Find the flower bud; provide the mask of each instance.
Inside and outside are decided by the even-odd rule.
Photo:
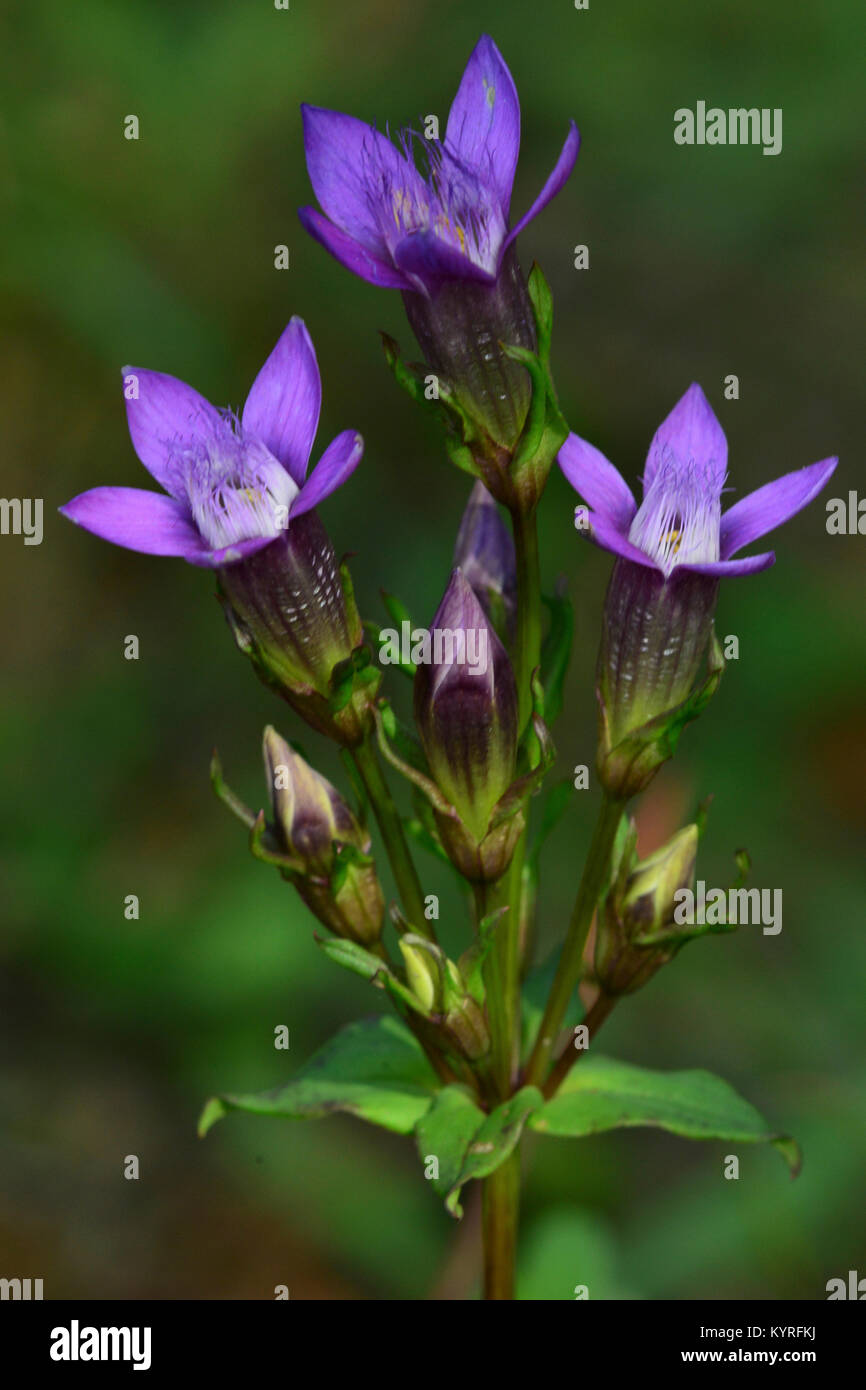
[[[423,947],[415,945],[401,937],[397,943],[404,960],[407,982],[415,997],[427,1013],[432,1013],[438,1010],[441,992],[439,967],[432,955]]]
[[[346,591],[329,536],[313,510],[291,520],[287,530],[271,543],[250,556],[220,570],[220,589],[238,646],[252,659],[260,677],[286,699],[314,728],[350,746],[361,739],[364,726],[363,699],[343,700],[339,709],[335,708],[334,677],[351,666],[363,641],[363,631],[351,592]]]
[[[647,982],[660,966],[670,960],[681,943],[681,938],[673,936],[670,945],[645,943],[643,939],[663,934],[673,926],[677,892],[693,884],[699,834],[697,825],[691,824],[673,836],[669,842],[642,861],[637,861],[634,850],[635,836],[633,826],[612,884],[599,915],[595,953],[596,975],[605,992],[611,995],[633,992]]]
[[[536,350],[536,331],[531,302],[513,247],[507,250],[495,282],[491,284],[466,279],[446,280],[430,294],[406,292],[402,295],[406,313],[430,371],[440,377],[442,385],[494,447],[510,452],[518,441],[526,419],[531,396],[531,382],[527,369],[504,354],[501,344]]]
[[[429,632],[431,664],[419,664],[415,679],[414,704],[416,722],[433,779],[478,843],[487,835],[493,809],[514,780],[518,738],[518,711],[516,685],[509,658],[473,591],[460,570],[456,569]]]
[[[274,819],[287,853],[301,862],[309,872],[320,875],[329,875],[334,865],[335,843],[352,845],[365,853],[369,848],[369,838],[336,788],[310,766],[270,725],[264,732],[263,754]]]
[[[503,638],[513,633],[516,614],[516,564],[514,543],[510,531],[503,521],[496,503],[483,483],[479,481],[474,485],[461,521],[454,552],[454,563],[462,572],[492,624]]]
[[[369,946],[380,938],[384,913],[384,900],[373,861],[369,858],[370,838],[337,790],[282,739],[272,727],[266,729],[263,742],[264,759],[274,818],[274,834],[280,850],[285,873],[316,917],[334,933]]]

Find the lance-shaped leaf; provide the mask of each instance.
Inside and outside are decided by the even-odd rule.
[[[460,1197],[462,1188],[468,1181],[489,1176],[511,1155],[520,1139],[526,1122],[543,1103],[542,1093],[536,1087],[526,1086],[484,1118],[467,1147],[460,1169],[446,1199],[446,1207],[456,1218],[462,1216]]]
[[[530,1126],[534,1131],[560,1137],[581,1137],[619,1127],[654,1126],[689,1139],[718,1139],[733,1143],[771,1143],[780,1153],[796,1177],[802,1161],[796,1141],[771,1129],[756,1109],[721,1078],[702,1070],[667,1072],[654,1071],[611,1059],[585,1057],[573,1068],[559,1092],[531,1115]]]
[[[199,1124],[199,1134],[203,1137],[216,1121],[231,1111],[298,1119],[324,1116],[336,1112],[345,1112],[398,1133],[409,1134],[429,1106],[440,1084],[416,1040],[402,1022],[388,1016],[361,1020],[347,1026],[320,1049],[286,1086],[257,1093],[228,1093],[211,1098],[204,1107]]]
[[[525,1087],[486,1116],[464,1087],[450,1086],[443,1089],[415,1128],[418,1147],[423,1163],[434,1157],[438,1160],[438,1178],[432,1179],[435,1190],[445,1197],[446,1209],[459,1220],[463,1214],[460,1199],[461,1189],[468,1181],[489,1176],[510,1156],[519,1141],[528,1117],[543,1104],[542,1093],[535,1087]]]

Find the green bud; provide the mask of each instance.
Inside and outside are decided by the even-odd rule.
[[[693,824],[675,834],[669,842],[642,861],[636,861],[633,830],[628,840],[613,882],[600,911],[595,952],[595,967],[598,980],[605,992],[611,995],[630,993],[644,985],[658,969],[672,958],[681,943],[681,938],[673,939],[670,944],[645,945],[641,939],[663,933],[673,925],[677,891],[693,884],[698,840],[698,827]]]
[[[408,985],[419,1002],[427,1013],[437,1012],[441,1000],[440,973],[438,964],[431,953],[423,947],[414,944],[404,936],[398,940],[398,945],[404,960]]]

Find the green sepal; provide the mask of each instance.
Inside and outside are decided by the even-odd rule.
[[[568,425],[559,408],[552,380],[547,365],[538,355],[525,348],[502,344],[502,349],[506,356],[524,366],[530,376],[532,392],[529,409],[524,427],[515,449],[510,469],[511,481],[518,495],[523,497],[530,510],[537,503],[555,458],[569,434]]]
[[[305,873],[305,866],[302,861],[287,853],[282,849],[273,830],[266,822],[264,811],[260,810],[250,829],[249,844],[250,850],[254,857],[262,862],[279,867],[286,875]]]
[[[532,1113],[528,1122],[534,1131],[558,1137],[581,1137],[619,1127],[648,1126],[661,1128],[685,1138],[700,1140],[720,1139],[730,1142],[767,1142],[777,1149],[788,1164],[793,1177],[798,1174],[801,1161],[796,1141],[771,1129],[756,1109],[723,1080],[704,1070],[665,1072],[655,1071],[606,1058],[585,1056],[574,1066],[557,1094]]]
[[[527,287],[534,314],[539,357],[545,367],[549,367],[550,352],[552,337],[553,307],[553,294],[538,262],[533,262],[527,281]]]
[[[212,787],[216,795],[229,809],[248,829],[252,829],[256,821],[256,814],[228,787],[223,778],[221,762],[217,750],[213,749],[210,766],[210,778]]]
[[[476,939],[459,958],[457,964],[470,995],[480,1006],[484,1005],[486,997],[486,988],[483,978],[483,968],[484,962],[493,944],[496,933],[503,919],[510,909],[504,905],[483,918],[478,925]]]
[[[216,1121],[232,1111],[299,1119],[319,1117],[343,1111],[397,1133],[410,1134],[433,1100],[441,1085],[417,1041],[402,1021],[387,1015],[360,1020],[345,1027],[311,1057],[287,1085],[257,1093],[232,1093],[215,1096],[206,1103],[199,1122],[199,1135],[203,1137]]]
[[[329,884],[332,895],[336,898],[345,885],[351,868],[366,868],[374,865],[374,859],[356,846],[345,842],[333,841],[334,863],[330,877]]]
[[[446,450],[452,462],[462,470],[477,478],[482,476],[470,446],[479,440],[478,429],[471,417],[440,379],[438,397],[428,399],[424,379],[410,369],[401,359],[398,342],[385,332],[381,334],[386,361],[397,382],[415,402],[445,419],[447,430],[445,441]]]
[[[531,771],[516,779],[506,791],[494,807],[489,824],[488,831],[496,829],[520,810],[526,798],[537,791],[543,779],[555,760],[556,752],[552,739],[545,723],[537,714],[533,714],[531,722],[538,748],[538,762]]]
[[[354,942],[342,937],[321,938],[316,933],[315,940],[327,956],[338,964],[365,979],[375,987],[385,991],[423,1017],[429,1019],[430,1015],[409,988],[400,981],[385,961]]]

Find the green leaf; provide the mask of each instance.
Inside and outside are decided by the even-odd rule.
[[[574,608],[566,593],[556,593],[552,596],[542,596],[542,600],[550,614],[549,628],[541,651],[541,680],[544,690],[544,703],[543,716],[547,725],[552,725],[562,710],[564,684],[570,660],[574,627]]]
[[[584,1058],[575,1066],[558,1094],[530,1117],[530,1127],[538,1132],[563,1137],[580,1137],[618,1127],[655,1126],[689,1139],[721,1139],[732,1142],[768,1142],[778,1149],[795,1177],[800,1167],[800,1153],[795,1141],[771,1130],[757,1110],[725,1081],[703,1070],[658,1072],[605,1058]]]
[[[466,1088],[458,1085],[451,1085],[441,1089],[430,1107],[419,1120],[416,1127],[416,1140],[421,1161],[426,1165],[429,1158],[434,1157],[438,1160],[438,1175],[431,1179],[434,1190],[445,1199],[458,1181],[469,1145],[484,1121],[484,1115]]]
[[[342,1111],[401,1134],[410,1133],[429,1106],[440,1084],[416,1040],[402,1022],[389,1016],[361,1020],[347,1026],[320,1049],[286,1086],[258,1093],[224,1094],[209,1099],[199,1121],[199,1134],[203,1137],[216,1121],[231,1111],[292,1118],[312,1118]]]
[[[463,1215],[459,1200],[462,1187],[470,1180],[483,1178],[491,1174],[510,1156],[520,1139],[527,1119],[544,1103],[542,1094],[536,1087],[527,1086],[518,1092],[484,1118],[467,1146],[458,1174],[446,1198],[446,1208],[457,1217]]]

